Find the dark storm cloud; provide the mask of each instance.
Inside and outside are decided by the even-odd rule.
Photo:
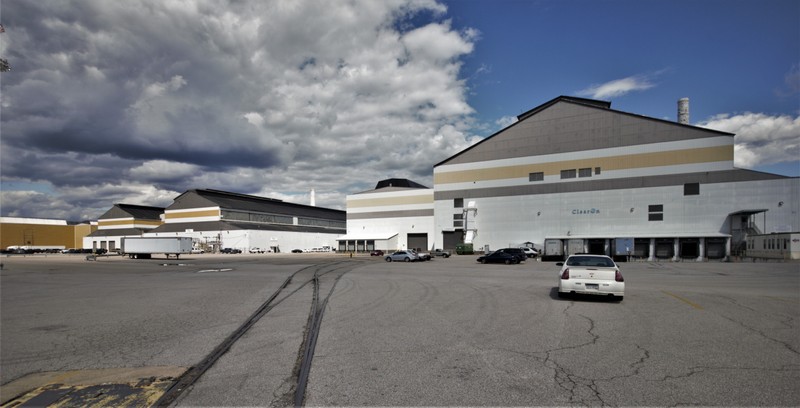
[[[122,2],[95,0],[17,2],[3,3],[4,43],[0,49],[15,69],[2,76],[2,180],[23,183],[40,183],[52,187],[51,200],[87,204],[75,195],[86,192],[91,208],[101,208],[114,198],[143,204],[163,202],[189,188],[209,188],[290,198],[292,192],[317,189],[332,208],[343,203],[348,179],[370,174],[385,177],[430,177],[433,164],[469,143],[462,129],[451,126],[473,113],[465,100],[465,85],[458,77],[460,57],[471,52],[475,33],[453,31],[445,18],[445,7],[431,0],[356,1],[327,3],[323,13],[316,1],[153,1]],[[12,200],[3,192],[3,213],[26,211],[28,216],[52,216],[14,207],[22,193]]]

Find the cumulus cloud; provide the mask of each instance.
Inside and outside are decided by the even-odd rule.
[[[726,114],[717,115],[697,125],[704,127],[734,133],[735,164],[737,167],[752,168],[758,166],[792,161],[796,161],[800,155],[800,116],[792,117],[788,115],[772,116],[762,113],[747,113],[734,115]]]
[[[211,188],[307,201],[308,190],[316,189],[317,205],[343,209],[345,195],[370,188],[382,177],[407,177],[429,185],[434,164],[475,141],[466,124],[473,111],[466,101],[466,85],[461,76],[461,58],[472,53],[479,34],[474,30],[453,30],[444,5],[433,0],[405,0],[330,2],[320,9],[318,1],[292,0],[216,2],[207,0],[118,2],[79,0],[60,2],[12,2],[4,5],[4,15],[14,22],[5,26],[3,55],[14,62],[14,71],[2,75],[2,180],[52,185],[53,194],[2,191],[2,215],[79,218],[97,217],[114,202],[161,205],[189,188]],[[60,203],[59,209],[23,204],[23,198]],[[96,209],[96,214],[84,214],[87,208]]]
[[[517,120],[518,120],[516,116],[503,116],[495,121],[496,124],[502,129],[511,125],[517,122]]]
[[[584,89],[576,92],[578,95],[590,97],[594,99],[608,99],[624,95],[636,91],[641,91],[649,89],[655,86],[651,78],[645,75],[636,75],[614,80],[600,84],[594,84]]]

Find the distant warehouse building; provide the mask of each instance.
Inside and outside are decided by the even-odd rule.
[[[92,233],[97,227],[91,222],[71,222],[66,220],[16,217],[0,217],[0,249],[4,250],[13,249],[29,250],[34,252],[41,251],[49,252],[66,249],[81,248],[84,237]]]
[[[109,210],[98,218],[97,229],[83,239],[83,248],[102,249],[113,251],[120,248],[122,238],[128,236],[141,236],[163,224],[164,207],[158,207],[124,204],[115,204]]]
[[[215,252],[223,248],[233,248],[245,251],[255,247],[275,252],[288,252],[294,249],[325,248],[334,250],[337,238],[346,233],[346,211],[285,202],[281,200],[209,189],[193,189],[185,192],[176,198],[173,203],[164,210],[162,225],[146,232],[145,236],[185,236],[194,238],[196,247]]]
[[[518,116],[517,122],[434,166],[434,243],[449,248],[465,240],[480,248],[494,249],[529,242],[555,256],[578,252],[632,256],[648,259],[721,259],[747,251],[747,235],[800,231],[800,179],[735,168],[733,134],[612,110],[610,102],[561,96]]]

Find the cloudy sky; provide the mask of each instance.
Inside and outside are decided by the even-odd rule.
[[[559,95],[569,95],[613,101],[611,108],[675,121],[677,99],[690,97],[691,124],[736,133],[736,166],[795,176],[800,176],[800,2],[769,0],[588,1],[280,0],[151,0],[129,1],[83,0],[2,1],[0,19],[6,32],[0,34],[0,54],[13,69],[0,75],[0,142],[0,215],[78,220],[95,219],[115,203],[168,206],[177,195],[190,188],[210,188],[308,203],[310,189],[315,189],[317,206],[344,209],[346,195],[370,189],[381,179],[401,176],[432,187],[432,166],[514,121],[514,117]]]

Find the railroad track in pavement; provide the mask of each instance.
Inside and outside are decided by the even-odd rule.
[[[298,352],[298,358],[293,375],[296,381],[291,396],[286,396],[286,403],[302,407],[317,340],[326,306],[340,278],[345,274],[361,265],[359,261],[349,260],[313,265],[299,270],[290,275],[275,292],[266,299],[249,318],[221,342],[199,362],[184,372],[164,394],[155,402],[154,406],[165,407],[173,405],[185,391],[200,379],[205,372],[209,369],[251,328],[262,318],[283,301],[297,294],[300,290],[308,285],[313,285],[313,296],[301,346]],[[287,289],[292,282],[298,283],[291,292]]]

